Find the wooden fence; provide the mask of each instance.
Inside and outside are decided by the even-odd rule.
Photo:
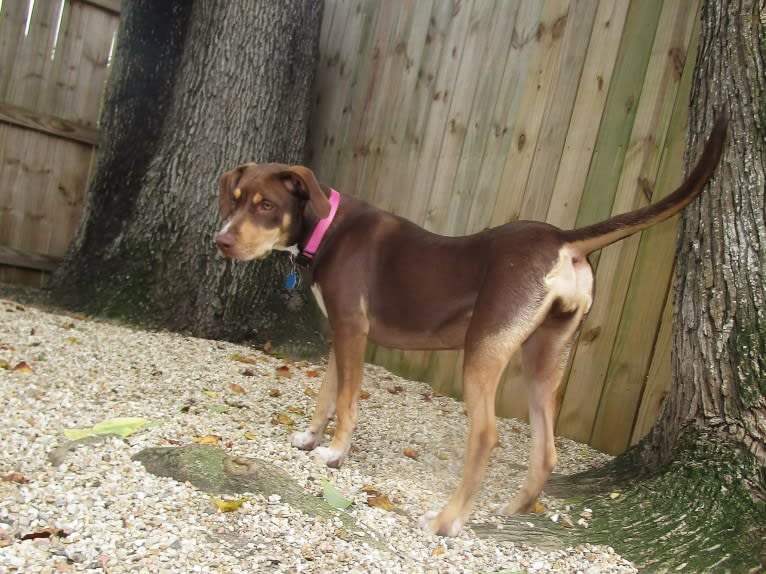
[[[323,26],[318,94],[311,140],[311,163],[323,181],[411,219],[435,232],[456,236],[517,219],[541,219],[565,228],[585,225],[657,200],[681,181],[691,75],[696,57],[697,0],[397,0],[327,0]],[[669,385],[671,289],[676,223],[671,222],[604,250],[598,259],[596,301],[580,335],[565,381],[561,388],[557,432],[616,454],[648,432]],[[460,352],[421,353],[394,351],[371,348],[369,358],[407,376],[427,380],[446,393],[460,394]],[[518,361],[508,367],[496,402],[499,414],[526,417],[526,394]]]
[[[85,189],[99,136],[98,119],[111,52],[118,22],[119,0],[1,0],[0,5],[0,265],[0,281],[38,285],[64,254],[74,234],[82,212]]]
[[[681,181],[689,89],[696,51],[697,0],[326,0],[315,112],[310,141],[311,164],[325,183],[365,198],[442,234],[461,235],[516,219],[542,219],[563,227],[584,225],[656,200]],[[0,0],[0,281],[39,282],[39,270],[50,270],[67,247],[76,230],[98,134],[98,112],[118,18],[119,0]],[[671,290],[676,223],[667,223],[603,251],[597,265],[597,298],[580,336],[561,393],[557,432],[614,453],[623,450],[650,429],[669,384]],[[403,352],[372,348],[369,358],[407,376],[427,380],[443,391],[459,395],[461,354]],[[499,414],[526,417],[525,391],[516,361],[509,366],[498,395]]]

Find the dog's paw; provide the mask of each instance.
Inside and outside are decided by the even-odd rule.
[[[444,513],[439,513],[435,511],[428,511],[419,518],[418,523],[419,528],[427,533],[436,534],[441,536],[454,537],[458,535],[462,529],[465,522],[458,518],[448,519],[441,515]]]
[[[340,451],[327,447],[318,447],[313,452],[313,456],[316,461],[331,468],[340,468],[346,456],[345,452]]]
[[[291,445],[305,451],[312,451],[319,445],[320,441],[316,435],[309,430],[301,432],[296,432],[291,435],[290,439]]]

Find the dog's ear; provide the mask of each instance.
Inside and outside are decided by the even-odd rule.
[[[311,207],[318,217],[323,218],[329,215],[331,207],[329,200],[326,195],[322,192],[320,185],[313,171],[306,167],[301,165],[291,166],[285,171],[280,174],[280,176],[286,184],[290,192],[304,199],[308,199]]]
[[[225,219],[230,215],[234,208],[232,200],[235,196],[235,190],[246,168],[256,165],[248,162],[224,173],[219,182],[219,209],[221,217]]]

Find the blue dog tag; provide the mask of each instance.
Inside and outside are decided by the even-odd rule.
[[[291,271],[286,278],[285,285],[286,289],[290,290],[294,290],[299,284],[299,277],[296,271]]]

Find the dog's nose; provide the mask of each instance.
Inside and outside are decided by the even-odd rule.
[[[234,236],[230,233],[220,233],[215,238],[215,242],[219,249],[224,253],[231,250],[235,244],[235,240]]]

